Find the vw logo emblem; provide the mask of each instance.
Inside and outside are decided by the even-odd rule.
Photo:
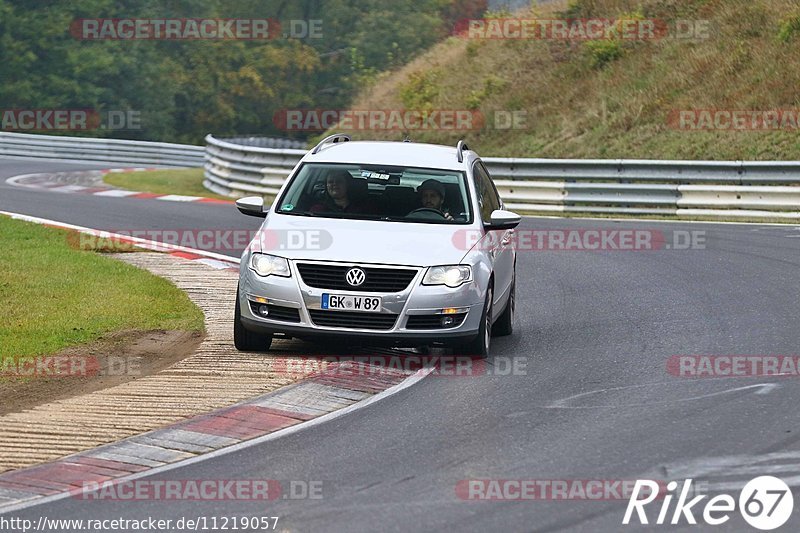
[[[346,272],[345,278],[348,284],[352,286],[359,286],[365,282],[366,275],[363,269],[355,267],[357,268],[352,268]]]

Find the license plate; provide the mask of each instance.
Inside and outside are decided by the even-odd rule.
[[[368,312],[380,312],[382,307],[381,297],[342,295],[338,295],[327,293],[323,293],[321,299],[321,309],[326,310],[338,310]]]

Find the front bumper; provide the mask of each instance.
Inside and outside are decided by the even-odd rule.
[[[261,319],[242,317],[242,324],[248,330],[264,334],[281,334],[293,337],[315,341],[329,340],[345,340],[361,343],[366,343],[383,346],[398,346],[415,347],[421,345],[436,344],[451,345],[465,343],[474,339],[478,334],[477,330],[472,332],[455,332],[451,330],[444,332],[434,332],[416,330],[403,332],[399,334],[390,333],[385,331],[347,330],[347,331],[337,328],[312,328],[291,324],[271,322]]]
[[[243,325],[247,329],[258,333],[283,334],[293,337],[315,340],[330,338],[337,338],[382,345],[415,346],[422,344],[442,344],[451,345],[470,341],[478,334],[485,294],[480,290],[477,282],[473,281],[454,289],[443,286],[425,286],[420,283],[426,269],[418,267],[415,277],[403,291],[391,293],[348,291],[311,287],[305,284],[294,263],[290,261],[291,277],[285,278],[273,276],[263,278],[255,274],[243,260],[240,272],[239,297]],[[312,313],[339,313],[339,311],[320,311],[322,294],[327,293],[378,296],[382,298],[383,309],[381,314],[390,321],[389,315],[396,315],[396,319],[390,328],[377,330],[372,328],[322,326],[314,322]],[[460,308],[464,313],[459,326],[431,329],[417,329],[408,326],[409,317],[416,315],[431,316],[441,312],[442,308]],[[295,318],[290,321],[273,319],[255,314],[250,303],[264,298],[271,304],[291,311]],[[326,263],[331,264],[353,266],[365,266],[353,263]],[[370,313],[361,313],[365,320],[369,320]],[[394,268],[387,265],[369,265],[384,268]]]

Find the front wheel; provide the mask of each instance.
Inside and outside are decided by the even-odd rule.
[[[513,278],[511,284],[509,297],[505,308],[493,326],[492,332],[493,336],[505,336],[513,334],[513,326],[515,310],[515,278]]]
[[[490,285],[487,290],[486,300],[484,306],[481,318],[481,324],[478,334],[475,339],[463,346],[464,355],[476,356],[483,358],[487,357],[489,353],[491,337],[492,323],[492,309],[493,291]]]
[[[260,334],[249,331],[243,326],[242,321],[238,290],[237,286],[234,322],[234,344],[237,350],[251,352],[266,352],[270,348],[273,336],[270,334]]]

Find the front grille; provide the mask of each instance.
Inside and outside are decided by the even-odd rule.
[[[416,275],[416,270],[372,267],[360,267],[366,274],[364,283],[355,287],[350,285],[345,278],[346,272],[354,267],[348,266],[299,263],[297,268],[305,284],[311,287],[334,290],[340,290],[374,292],[400,292],[407,288]]]
[[[250,302],[251,310],[256,316],[273,320],[300,323],[299,309],[282,306],[272,305],[270,304],[265,306],[268,308],[268,316],[263,316],[259,313],[259,309],[263,304],[252,302]]]
[[[439,314],[433,315],[410,315],[407,322],[406,329],[446,329],[458,327],[463,323],[466,313],[456,313],[458,314],[446,315]],[[447,326],[443,326],[441,323],[441,319],[446,316],[450,316],[454,319],[453,323]]]
[[[398,315],[394,314],[349,312],[338,311],[309,310],[311,320],[318,326],[380,330],[389,330],[394,326]]]

